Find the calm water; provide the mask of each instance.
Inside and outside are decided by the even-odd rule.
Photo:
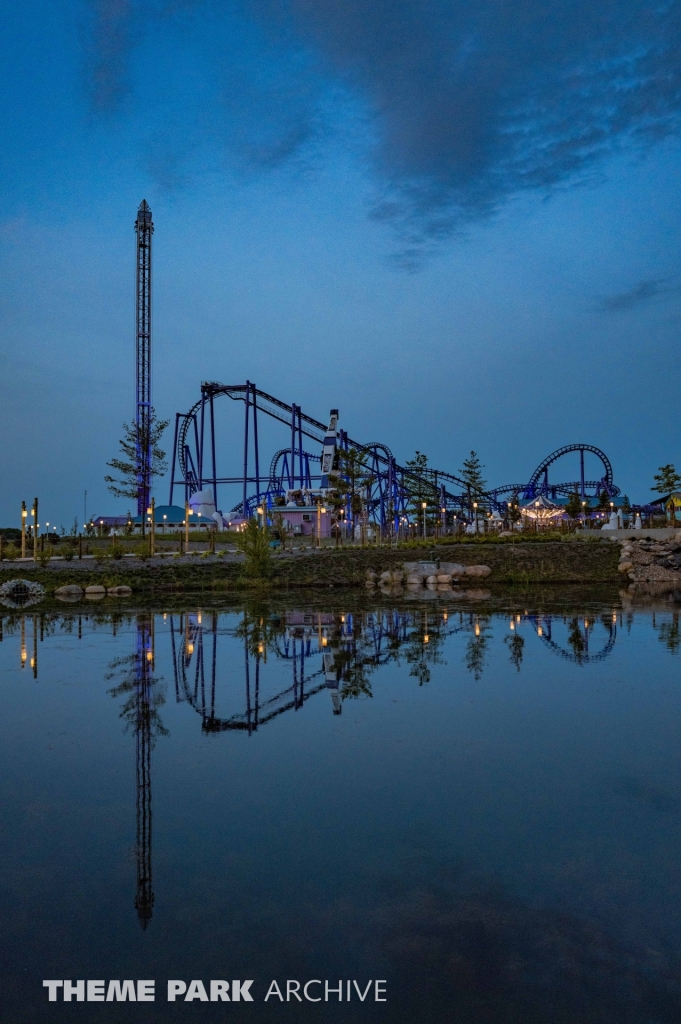
[[[332,1021],[651,1024],[681,1020],[681,699],[678,620],[672,605],[636,608],[590,601],[550,615],[511,603],[506,611],[487,612],[484,601],[466,607],[357,610],[337,604],[327,610],[270,606],[222,610],[191,607],[111,613],[105,606],[73,605],[53,614],[4,608],[0,643],[2,763],[0,1018],[4,1021]],[[156,979],[156,1002],[48,1002],[42,979]],[[253,1002],[166,1002],[166,980],[252,979]],[[273,979],[286,994],[286,979],[343,981],[344,1001],[285,1003],[264,997]],[[386,980],[387,1002],[346,1000],[346,980]]]

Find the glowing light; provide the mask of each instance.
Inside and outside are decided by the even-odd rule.
[[[153,654],[151,651],[147,651],[146,657],[147,659],[147,661],[151,662],[153,659]]]
[[[261,643],[259,643],[258,648],[258,652],[259,654],[263,654],[264,652],[264,645]]]
[[[25,648],[22,648],[21,653],[21,659],[22,663],[25,663],[27,659],[27,652]]]
[[[542,636],[543,634],[543,630],[541,626],[538,626],[537,629],[537,634],[538,636]]]
[[[190,655],[193,654],[194,650],[194,644],[190,642],[187,646],[187,650]]]
[[[480,636],[480,627],[478,623],[476,623],[475,626],[475,635],[476,637]]]
[[[198,613],[197,617],[197,621],[199,625],[202,623],[202,614],[200,613]]]
[[[425,644],[429,643],[429,636],[427,633],[423,638],[423,643]]]
[[[343,614],[341,617],[341,623],[345,624],[345,617]]]
[[[322,646],[327,646],[328,642],[327,638],[324,635],[321,640]]]
[[[512,619],[509,623],[509,628],[512,630],[516,629],[515,628],[515,624],[513,620]]]
[[[30,667],[33,668],[35,667],[35,661],[33,657],[30,660]]]

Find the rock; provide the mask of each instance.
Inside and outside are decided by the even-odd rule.
[[[487,599],[491,597],[491,592],[487,590],[483,589],[470,589],[465,592],[466,597],[471,600],[483,600]]]
[[[618,571],[623,574],[628,572],[633,569],[633,563],[629,560],[622,562],[618,565]]]
[[[438,570],[436,562],[431,561],[422,561],[417,563],[418,569],[422,574],[427,576],[436,574]]]
[[[450,584],[452,578],[451,574],[438,573],[437,580],[438,584]]]
[[[426,584],[429,585],[436,584],[438,583],[438,579],[437,575],[431,574],[433,575],[429,575],[426,579]]]
[[[376,579],[377,575],[377,574],[374,570],[370,569],[366,571],[366,576],[368,580],[372,580]]]
[[[465,574],[465,566],[459,563],[445,562],[441,562],[439,571],[440,573],[449,575],[452,577],[458,577]]]
[[[451,593],[452,589],[449,583],[438,583],[437,589],[439,593]]]
[[[73,584],[67,585],[58,588],[55,592],[55,596],[62,597],[67,596],[73,598],[80,598],[83,594],[83,590],[79,585]]]
[[[370,579],[366,581],[365,586],[367,588],[373,589],[377,586],[373,580]]]
[[[104,597],[106,593],[106,587],[99,585],[92,585],[85,588],[85,596],[90,599],[100,599]]]
[[[81,599],[80,596],[72,594],[63,594],[55,593],[56,599],[62,602],[67,603],[76,603]]]
[[[422,577],[418,575],[414,575],[410,574],[407,578],[407,586],[421,586],[422,582],[423,582]]]
[[[132,590],[129,586],[123,585],[118,585],[107,589],[107,594],[111,596],[116,596],[120,597],[124,596],[128,596],[132,594]]]
[[[465,572],[466,576],[470,576],[483,578],[487,576],[491,573],[491,569],[487,566],[483,565],[466,566]]]
[[[379,579],[385,581],[390,582],[392,579],[392,575],[391,571],[385,571],[380,574],[380,575]]]
[[[392,572],[392,578],[393,582],[397,583],[401,583],[404,577],[404,573],[398,570]]]

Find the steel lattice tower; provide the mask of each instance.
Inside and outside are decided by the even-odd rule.
[[[137,239],[136,278],[136,411],[137,513],[144,517],[150,501],[152,469],[151,419],[152,414],[151,389],[151,324],[152,306],[151,301],[152,279],[152,237],[154,229],[151,210],[144,199],[139,207],[135,227]]]

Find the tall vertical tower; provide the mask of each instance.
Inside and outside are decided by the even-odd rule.
[[[144,517],[150,500],[152,459],[151,430],[151,330],[152,246],[153,225],[152,212],[144,199],[139,207],[135,227],[137,239],[136,278],[136,415],[137,459],[137,513]]]
[[[136,831],[137,887],[135,904],[140,925],[145,931],[152,917],[154,898],[152,878],[152,832],[151,765],[153,701],[152,692],[153,685],[154,647],[153,616],[139,615],[137,621],[137,645],[135,663],[135,711],[137,796],[136,805],[137,827]]]

